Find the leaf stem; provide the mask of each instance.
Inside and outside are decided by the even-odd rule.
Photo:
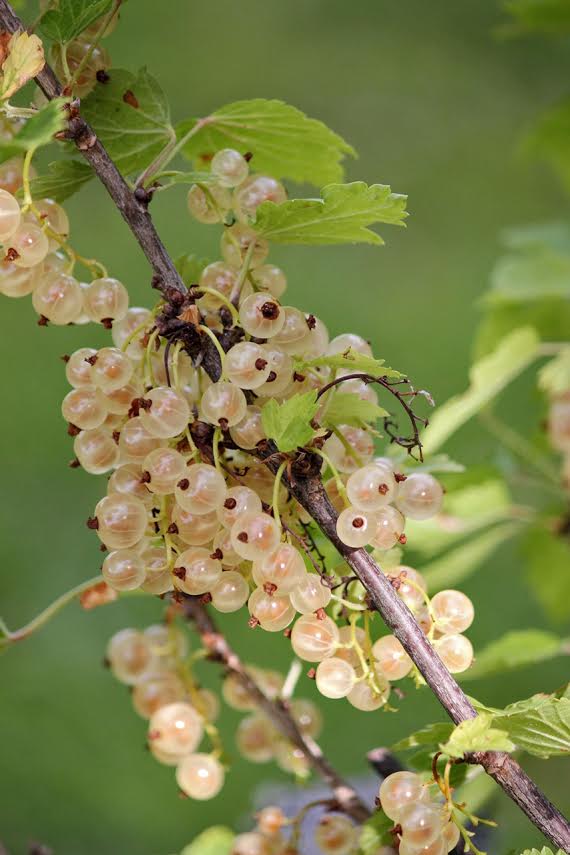
[[[13,631],[9,630],[4,622],[0,619],[0,632],[4,637],[0,637],[0,649],[8,646],[13,643],[26,639],[40,629],[46,624],[67,605],[88,589],[102,581],[102,576],[98,575],[72,588],[60,596],[30,621],[19,629]]]

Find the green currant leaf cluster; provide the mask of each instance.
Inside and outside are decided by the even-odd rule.
[[[441,745],[441,750],[451,757],[461,758],[467,753],[475,751],[501,751],[512,752],[516,748],[504,730],[492,727],[493,716],[484,712],[479,714],[475,718],[464,721],[455,727],[447,741]]]
[[[530,849],[526,849],[519,855],[564,855],[563,851],[560,849],[555,853],[548,847],[544,847],[540,850],[534,848]]]
[[[188,136],[181,151],[188,159],[207,164],[215,152],[226,147],[235,148],[243,154],[248,152],[253,155],[252,163],[256,171],[278,178],[288,178],[301,183],[310,183],[317,186],[342,179],[343,173],[341,162],[346,155],[356,156],[353,148],[322,122],[308,117],[295,107],[277,100],[255,99],[235,102],[224,106],[205,118],[185,120],[176,127],[177,138],[181,141]]]
[[[331,184],[322,188],[322,199],[295,199],[279,204],[265,202],[259,207],[253,228],[262,236],[275,243],[312,245],[357,243],[384,244],[383,239],[368,227],[380,223],[403,226],[406,213],[407,197],[392,193],[389,186],[377,184],[368,186],[365,182],[358,181],[348,184]]]
[[[275,399],[271,399],[262,407],[262,423],[264,431],[267,437],[275,442],[279,450],[283,452],[289,452],[305,445],[314,436],[314,430],[310,423],[317,411],[318,407],[316,390],[303,393],[299,393],[286,400],[282,403],[278,403]]]
[[[487,707],[476,703],[477,709],[491,715],[493,723],[506,732],[518,748],[532,755],[546,759],[553,756],[568,756],[570,752],[570,699],[561,693],[551,695],[537,694],[527,699],[510,704],[503,710]]]

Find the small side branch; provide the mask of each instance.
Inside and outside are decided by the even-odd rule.
[[[230,646],[224,635],[219,631],[205,607],[197,597],[184,596],[182,606],[186,615],[193,623],[212,659],[220,662],[235,676],[246,691],[254,700],[259,709],[265,713],[282,735],[303,752],[307,759],[314,769],[330,786],[339,808],[358,822],[364,822],[369,815],[369,811],[352,788],[348,785],[331,765],[316,742],[302,734],[288,709],[286,702],[268,698],[248,672],[238,656]]]

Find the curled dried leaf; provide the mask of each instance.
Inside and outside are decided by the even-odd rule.
[[[2,48],[3,58],[0,77],[0,98],[4,100],[10,97],[41,71],[45,64],[45,59],[42,41],[37,35],[30,35],[25,32],[17,32],[12,35],[7,44],[2,41]]]
[[[115,601],[118,597],[117,592],[108,586],[106,582],[102,581],[85,590],[80,596],[80,603],[83,609],[90,610]]]

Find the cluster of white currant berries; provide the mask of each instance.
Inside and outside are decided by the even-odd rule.
[[[346,493],[350,504],[340,511],[337,523],[337,534],[346,545],[353,547],[371,546],[376,549],[385,550],[391,549],[399,542],[405,542],[404,530],[406,517],[415,520],[426,520],[436,515],[442,509],[443,491],[438,481],[430,473],[414,472],[407,476],[394,471],[393,463],[387,458],[380,457],[352,472],[346,482]],[[338,455],[333,456],[333,461],[342,472],[345,449],[337,447]]]
[[[153,625],[142,632],[129,628],[121,630],[110,639],[106,653],[107,661],[115,677],[132,690],[132,702],[137,713],[149,721],[148,738],[149,750],[159,762],[176,767],[176,776],[179,787],[187,795],[198,800],[212,799],[223,786],[225,774],[223,766],[215,752],[206,753],[197,751],[206,729],[211,728],[219,713],[219,703],[216,695],[208,690],[197,687],[183,665],[187,652],[187,641],[185,635],[173,626]]]
[[[85,98],[93,89],[97,82],[106,83],[106,71],[111,68],[111,59],[107,50],[98,41],[111,34],[117,26],[119,18],[119,8],[112,16],[104,15],[94,21],[75,39],[65,44],[54,43],[50,49],[50,60],[57,77],[65,85],[71,84],[71,92],[74,97]],[[52,0],[40,0],[40,10],[43,12],[53,5]]]
[[[433,797],[428,786],[419,775],[405,771],[394,773],[383,780],[379,792],[379,799],[383,811],[395,824],[395,830],[399,837],[399,855],[444,855],[456,846],[460,838],[459,828],[450,818],[449,806]]]
[[[148,721],[148,747],[154,758],[163,764],[176,767],[176,780],[182,792],[195,800],[206,800],[215,797],[223,786],[225,774],[215,722],[220,713],[220,701],[215,693],[197,684],[187,664],[188,644],[186,635],[173,624],[154,624],[141,632],[132,628],[121,629],[108,641],[106,660],[116,680],[130,687],[134,710]],[[301,778],[308,775],[308,765],[304,753],[284,739],[262,712],[234,672],[224,678],[221,695],[229,707],[247,713],[238,726],[235,737],[237,749],[249,762],[262,763],[274,760],[282,770]],[[319,735],[323,721],[318,708],[309,700],[297,698],[290,701],[290,713],[302,734],[314,738]],[[268,698],[275,699],[282,693],[284,677],[276,671],[248,665],[247,671]],[[197,751],[206,732],[215,747],[210,753]]]
[[[229,855],[299,855],[300,851],[297,844],[299,821],[303,814],[296,818],[288,818],[278,806],[270,805],[259,811],[256,816],[256,826],[250,831],[239,834],[234,838]],[[360,830],[349,818],[341,813],[324,813],[315,828],[314,841],[323,855],[354,855],[358,850]],[[374,855],[394,855],[394,850],[387,847],[382,849]]]
[[[570,490],[570,390],[553,396],[550,401],[547,422],[548,436],[552,447],[563,455],[562,468],[562,480],[566,488]]]
[[[69,231],[69,219],[63,207],[50,199],[35,200],[30,204],[21,205],[14,193],[22,184],[22,162],[16,159],[4,165],[0,173],[0,240],[3,256],[0,266],[0,294],[17,299],[31,294],[33,304],[42,324],[49,322],[55,325],[84,324],[90,321],[110,326],[113,321],[124,317],[128,307],[128,295],[124,286],[116,280],[108,277],[99,277],[90,282],[81,282],[70,273],[74,264],[72,251],[67,246]],[[61,249],[63,245],[70,254],[69,259]]]

